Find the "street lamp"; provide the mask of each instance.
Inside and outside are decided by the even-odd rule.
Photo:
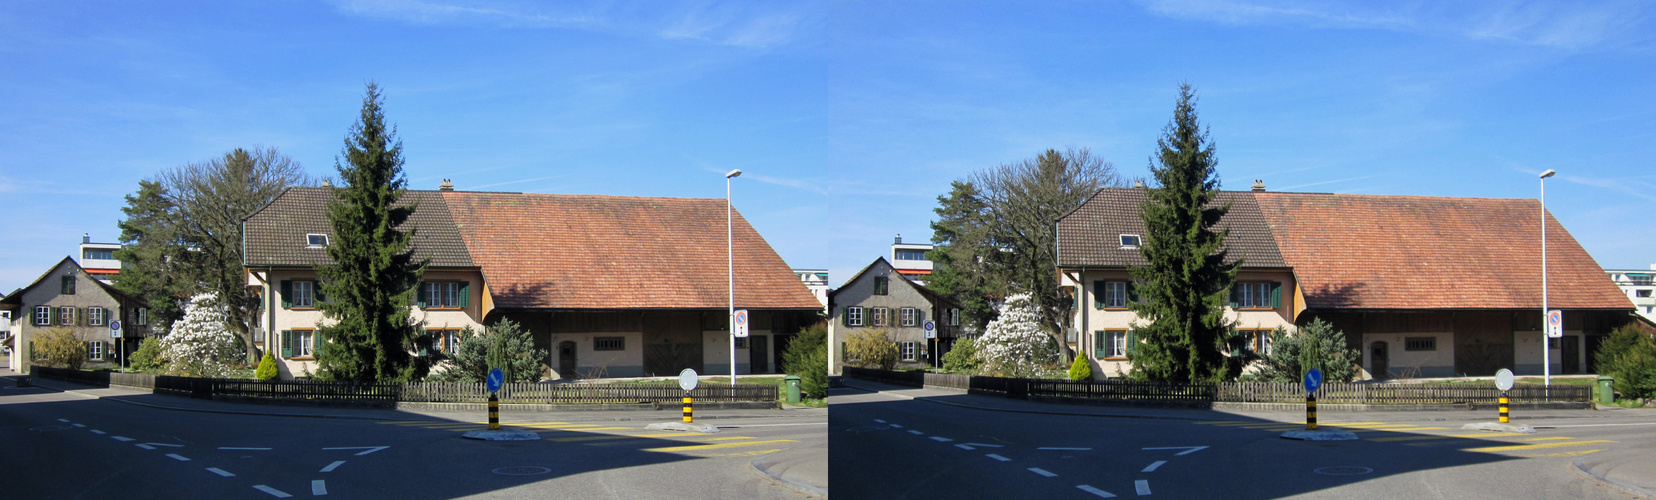
[[[1544,383],[1546,387],[1550,388],[1550,339],[1548,331],[1548,298],[1546,244],[1546,231],[1547,221],[1545,205],[1545,179],[1556,174],[1556,170],[1548,169],[1540,174],[1541,234],[1542,299],[1542,306],[1541,310],[1543,317],[1543,340],[1542,347],[1543,353]]]
[[[735,345],[736,341],[734,323],[734,279],[733,256],[733,224],[731,204],[731,179],[741,175],[743,170],[735,169],[725,175],[727,182],[727,265],[729,281],[729,305],[727,313],[727,328],[730,334],[730,381],[732,389],[736,388],[737,378],[736,349]]]

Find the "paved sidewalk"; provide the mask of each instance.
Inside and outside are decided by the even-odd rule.
[[[751,462],[755,471],[766,477],[782,481],[802,492],[820,498],[828,498],[828,461],[829,451],[827,443],[816,446],[785,450],[760,456]]]
[[[1577,471],[1591,479],[1631,494],[1648,498],[1656,498],[1656,449],[1629,449],[1605,451],[1590,454],[1575,460],[1573,464]]]

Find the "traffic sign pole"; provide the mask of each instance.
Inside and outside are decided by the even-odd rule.
[[[499,430],[499,404],[496,392],[491,392],[488,400],[489,420],[489,430]]]
[[[1306,401],[1307,407],[1307,411],[1306,430],[1317,430],[1318,428],[1316,413],[1316,400],[1314,392],[1308,392]]]
[[[1509,423],[1509,400],[1507,391],[1502,391],[1501,395],[1499,398],[1499,422],[1504,424]]]
[[[693,422],[693,398],[690,392],[686,391],[683,400],[683,414],[682,419],[684,423],[689,424]]]

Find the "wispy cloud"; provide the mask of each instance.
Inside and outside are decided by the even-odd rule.
[[[1318,28],[1371,29],[1451,35],[1474,39],[1504,40],[1523,44],[1575,50],[1598,46],[1643,45],[1652,41],[1651,32],[1643,26],[1652,17],[1653,7],[1649,2],[1625,1],[1578,3],[1519,0],[1489,3],[1429,2],[1399,6],[1352,1],[1262,0],[1139,0],[1146,10],[1159,15],[1234,25],[1271,24],[1305,25]]]
[[[553,179],[567,177],[570,175],[566,174],[564,175],[558,175],[541,177],[528,179],[524,179],[473,186],[469,186],[467,190],[478,190],[486,188],[515,184]]]
[[[1369,176],[1364,176],[1341,179],[1316,182],[1278,188],[1280,190],[1285,191],[1315,186],[1340,183],[1374,178],[1378,175],[1371,175]]]
[[[394,20],[417,24],[471,24],[526,29],[569,29],[668,39],[691,40],[730,46],[765,48],[793,40],[807,16],[797,12],[754,11],[753,5],[715,2],[689,5],[645,2],[575,6],[562,2],[545,4],[508,0],[336,0],[337,9],[348,14]]]
[[[1607,178],[1560,174],[1556,176],[1561,180],[1568,182],[1600,188],[1649,200],[1656,201],[1656,195],[1650,194],[1656,189],[1656,185],[1650,176],[1638,177]]]

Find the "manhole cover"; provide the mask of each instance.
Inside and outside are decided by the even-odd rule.
[[[496,474],[515,476],[521,476],[545,474],[550,472],[549,468],[534,466],[510,466],[494,469],[492,472]]]
[[[1365,467],[1353,466],[1335,466],[1316,469],[1313,471],[1318,474],[1339,476],[1350,475],[1359,475],[1372,473],[1373,469]]]

